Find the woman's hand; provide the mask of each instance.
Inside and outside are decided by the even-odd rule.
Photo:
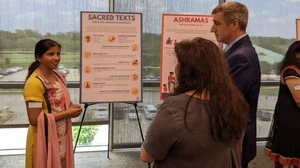
[[[79,116],[80,114],[81,116],[82,110],[82,109],[80,105],[77,105],[76,104],[72,105],[69,109],[66,110],[68,111],[66,111],[69,118],[75,118]]]
[[[81,108],[81,105],[79,104],[73,104],[69,107],[80,108]]]

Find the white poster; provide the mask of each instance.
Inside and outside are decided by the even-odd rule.
[[[176,58],[174,54],[174,45],[184,39],[192,39],[196,37],[200,37],[208,39],[214,42],[218,45],[220,44],[216,40],[214,33],[211,33],[210,31],[213,24],[213,16],[209,15],[197,15],[175,14],[163,14],[162,23],[162,29],[161,60],[160,89],[160,99],[164,100],[167,96],[172,94],[175,84],[176,80],[175,67],[177,63]]]
[[[300,40],[300,18],[298,19],[296,19],[296,40]]]
[[[81,72],[80,81],[81,85],[80,90],[80,103],[87,103],[120,102],[142,102],[142,79],[141,68],[142,62],[141,58],[142,52],[142,45],[141,41],[142,33],[142,15],[135,13],[110,13],[88,12],[81,12]]]

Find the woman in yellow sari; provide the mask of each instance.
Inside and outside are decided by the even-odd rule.
[[[39,114],[44,114],[51,115],[50,117],[54,118],[54,124],[56,128],[55,132],[57,136],[55,143],[57,144],[60,158],[59,161],[62,168],[74,168],[74,160],[73,156],[72,145],[71,118],[78,117],[82,112],[82,107],[78,104],[72,104],[70,101],[70,96],[66,86],[65,78],[55,70],[58,66],[61,58],[60,54],[61,50],[61,45],[50,39],[45,39],[39,41],[36,45],[34,54],[35,60],[28,69],[28,73],[24,87],[23,94],[26,105],[27,112],[30,125],[28,131],[26,149],[26,168],[37,168],[35,167],[44,168],[37,165],[47,165],[49,162],[49,157],[42,158],[38,158],[38,152],[43,152],[47,155],[48,149],[38,149],[38,138],[39,134],[37,124],[38,126],[39,117],[45,116]],[[46,136],[46,147],[47,145],[47,134]],[[44,131],[47,132],[47,127]]]

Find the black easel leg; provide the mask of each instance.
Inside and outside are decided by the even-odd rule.
[[[133,103],[133,104],[135,108],[136,113],[138,121],[140,131],[142,140],[144,143],[144,135],[143,134],[141,125],[138,113],[137,107],[137,103]],[[151,167],[151,163],[148,163],[148,168],[150,168]]]
[[[133,103],[133,104],[135,108],[136,113],[138,121],[140,131],[142,140],[144,143],[144,136],[142,130],[140,121],[137,109],[137,103]]]
[[[108,140],[107,153],[107,157],[109,160],[109,153],[110,143],[111,129],[110,125],[112,124],[110,124],[111,120],[111,104],[109,104],[109,108],[108,113],[109,113],[108,118]]]
[[[87,104],[84,104],[84,111],[81,122],[77,136],[74,148],[73,151],[75,155],[75,152],[79,138],[81,130],[85,116],[87,108],[88,108],[89,104],[85,103]]]

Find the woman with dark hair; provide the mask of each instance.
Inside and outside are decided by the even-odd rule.
[[[141,159],[145,162],[150,162],[155,161],[154,168],[164,167],[181,168],[185,167],[194,168],[241,168],[242,140],[246,128],[248,116],[248,106],[242,95],[238,89],[233,83],[229,73],[229,67],[220,49],[212,42],[202,38],[198,37],[191,40],[185,40],[175,44],[175,53],[178,61],[175,70],[177,80],[174,91],[174,95],[166,99],[159,109],[149,128],[144,142],[141,148]]]
[[[295,167],[295,168],[300,167],[300,123],[299,125],[300,117],[300,41],[295,41],[289,48],[283,60],[279,65],[279,70],[281,73],[280,84],[278,98],[275,109],[273,118],[273,122],[271,126],[268,141],[265,150],[265,154],[270,157],[271,160],[275,161],[275,168],[282,168],[285,166],[291,165]]]
[[[71,124],[71,118],[78,117],[82,111],[80,104],[71,104],[70,97],[67,87],[65,78],[59,73],[55,71],[59,64],[60,60],[61,46],[56,42],[50,39],[45,39],[39,41],[36,45],[34,54],[35,60],[28,69],[28,73],[23,91],[23,95],[25,100],[28,117],[30,125],[28,130],[26,150],[26,168],[40,168],[53,167],[74,168],[73,148]]]

